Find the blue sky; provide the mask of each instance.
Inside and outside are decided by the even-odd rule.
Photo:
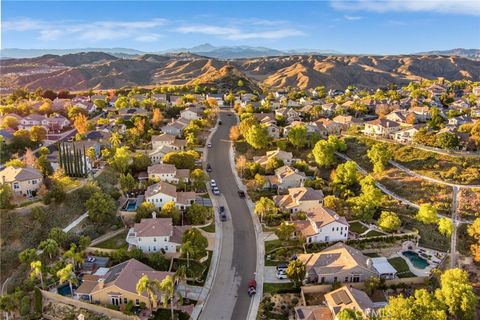
[[[334,0],[330,1],[243,1],[239,2],[225,1],[195,2],[179,1],[172,2],[162,1],[93,1],[85,2],[63,1],[1,1],[1,48],[56,48],[60,49],[94,47],[106,48],[121,47],[149,51],[160,51],[165,49],[190,47],[205,43],[217,46],[249,45],[254,46],[264,46],[283,50],[304,48],[325,50],[331,49],[346,53],[366,53],[385,54],[408,53],[438,49],[465,48],[480,48],[480,1],[450,0],[361,0],[355,1]]]

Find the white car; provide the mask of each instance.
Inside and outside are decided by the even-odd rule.
[[[286,279],[288,278],[285,272],[283,271],[278,271],[276,275],[277,279],[284,280],[282,279]]]
[[[216,186],[212,188],[212,191],[214,195],[220,195],[220,192],[217,186]]]
[[[210,184],[212,188],[217,186],[217,185],[214,179],[212,179],[210,183]]]
[[[208,148],[211,148],[212,146],[211,142],[210,144],[209,142],[207,145]]]

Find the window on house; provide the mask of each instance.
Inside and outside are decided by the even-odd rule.
[[[19,189],[20,188],[18,183],[16,181],[13,185],[14,189]]]
[[[139,299],[136,299],[135,302],[136,305],[138,306],[140,304]]]
[[[32,180],[32,184],[37,184],[37,180]]]
[[[128,299],[126,298],[124,298],[124,304],[127,304],[128,303]]]
[[[349,277],[347,277],[349,276],[345,277],[345,282],[348,282],[349,281]]]

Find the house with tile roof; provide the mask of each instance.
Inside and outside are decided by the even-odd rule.
[[[393,134],[401,129],[400,123],[386,119],[378,119],[366,122],[365,121],[364,134],[372,136],[378,136],[387,138],[392,136]]]
[[[164,182],[173,183],[177,183],[180,181],[185,182],[189,182],[190,170],[188,169],[178,169],[172,164],[155,164],[147,167],[148,179],[157,179]]]
[[[334,320],[334,319],[330,310],[327,306],[323,305],[316,305],[312,306],[298,306],[294,308],[295,316],[295,320]]]
[[[299,220],[294,222],[296,229],[295,235],[304,239],[306,243],[315,243],[347,240],[348,236],[349,223],[347,221],[344,216],[339,216],[336,212],[322,206],[314,207],[314,210],[307,212],[307,220]]]
[[[144,196],[146,201],[154,204],[156,208],[162,208],[164,204],[168,202],[173,201],[178,209],[183,210],[190,206],[194,203],[196,196],[195,192],[176,192],[176,186],[162,181],[155,184],[149,186],[145,192]]]
[[[82,300],[85,300],[95,304],[114,305],[122,309],[128,302],[132,301],[138,307],[143,301],[148,307],[150,303],[146,293],[138,294],[136,290],[136,285],[141,278],[146,275],[150,280],[157,280],[161,282],[168,276],[173,277],[174,273],[170,272],[157,271],[150,267],[134,259],[129,260],[118,264],[99,274],[85,275],[81,284],[75,291],[75,295]],[[156,301],[153,301],[153,309],[157,307],[162,298],[162,293],[159,293]]]
[[[287,165],[275,169],[275,174],[270,176],[266,176],[267,180],[268,187],[277,189],[282,190],[294,187],[298,187],[303,186],[306,180],[306,175],[302,172]]]
[[[378,276],[378,272],[374,268],[371,259],[363,254],[362,252],[347,245],[342,242],[339,242],[317,253],[301,254],[298,257],[306,267],[306,280],[310,283],[330,283],[339,282],[343,283],[354,282],[364,282],[368,277]]]
[[[278,195],[273,197],[273,200],[276,206],[283,210],[293,213],[301,211],[306,212],[310,212],[314,211],[317,207],[322,205],[324,197],[322,190],[315,190],[310,187],[300,187],[296,188],[288,188],[288,194],[284,195]]]
[[[370,316],[372,311],[376,308],[370,297],[363,291],[352,287],[344,286],[340,288],[325,294],[325,301],[332,314],[336,318],[338,314],[345,309],[353,310],[357,314],[363,318],[366,318]]]
[[[294,163],[293,154],[290,152],[283,151],[279,149],[276,150],[268,151],[267,150],[266,155],[262,156],[255,156],[253,157],[253,161],[261,165],[261,166],[265,166],[270,159],[275,158],[282,160],[285,165],[290,165]]]
[[[163,252],[173,253],[177,252],[177,248],[181,245],[183,235],[186,230],[186,227],[180,226],[174,226],[172,218],[156,218],[154,212],[154,218],[142,219],[140,223],[136,223],[129,231],[127,235],[126,242],[132,246],[141,249],[144,253]]]
[[[22,118],[19,122],[18,129],[22,129],[29,130],[34,126],[44,126],[47,131],[48,129],[47,127],[43,125],[43,121],[47,118],[45,116],[38,114],[31,114]]]
[[[19,195],[28,197],[35,196],[38,190],[42,184],[43,175],[40,171],[34,168],[28,167],[23,167],[8,166],[0,171],[0,181],[2,184],[6,184],[10,185],[11,189],[15,195]]]

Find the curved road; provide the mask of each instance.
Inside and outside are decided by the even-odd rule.
[[[210,174],[211,179],[215,179],[222,195],[218,197],[219,203],[227,208],[227,221],[222,223],[222,240],[219,255],[219,259],[215,277],[204,308],[199,318],[206,320],[216,319],[217,320],[224,319],[243,320],[247,319],[248,314],[252,300],[247,293],[247,286],[248,280],[255,277],[257,253],[255,231],[251,216],[245,200],[238,197],[238,187],[229,162],[229,153],[231,145],[229,138],[230,128],[236,124],[236,118],[231,111],[220,111],[219,116],[223,124],[218,127],[211,140],[212,146],[208,153],[207,162],[211,164],[213,170]]]

